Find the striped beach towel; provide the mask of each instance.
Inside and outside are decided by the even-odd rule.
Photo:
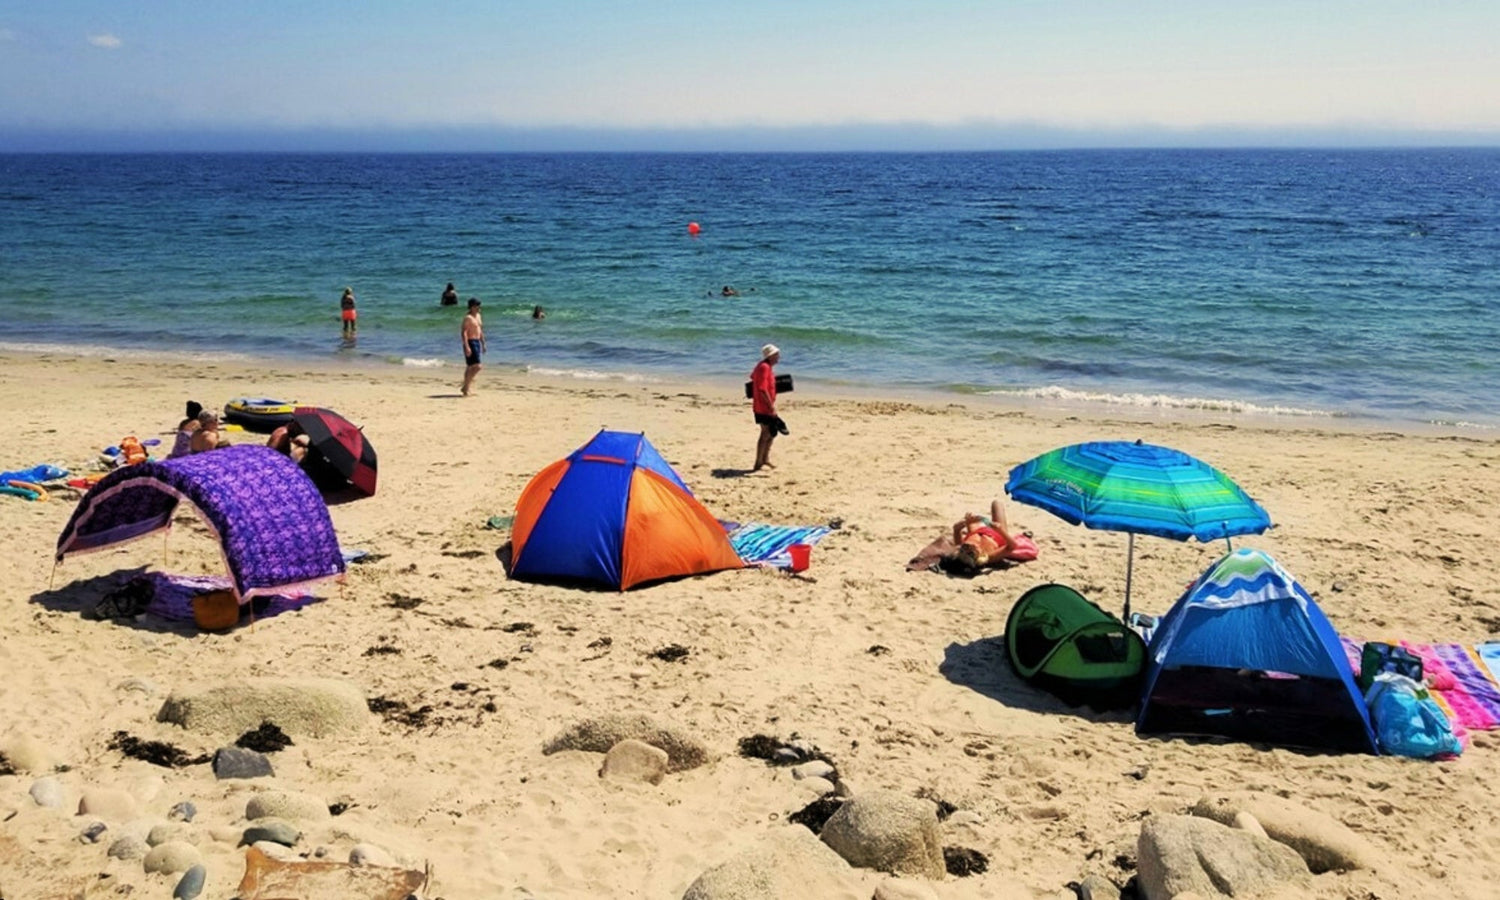
[[[742,523],[729,532],[728,538],[734,550],[747,565],[788,567],[791,562],[787,548],[794,544],[815,544],[832,530],[825,526],[782,526],[759,523]]]

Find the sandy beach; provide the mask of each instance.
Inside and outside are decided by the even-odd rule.
[[[0,738],[38,745],[65,794],[60,808],[40,807],[27,793],[41,772],[0,775],[0,897],[169,897],[174,881],[77,838],[93,819],[72,814],[85,791],[117,787],[133,797],[141,821],[160,821],[182,800],[199,809],[187,831],[209,872],[204,898],[236,897],[246,850],[221,836],[246,825],[246,800],[267,789],[306,793],[346,807],[340,816],[305,822],[296,851],[344,861],[355,844],[374,844],[408,867],[431,872],[423,898],[678,898],[703,873],[785,823],[817,795],[782,769],[737,754],[739,739],[759,734],[808,740],[832,758],[850,785],[938,797],[967,814],[944,840],[985,854],[987,872],[925,883],[935,897],[1069,898],[1087,873],[1129,879],[1143,817],[1185,811],[1207,792],[1248,789],[1286,797],[1341,821],[1380,851],[1382,869],[1317,875],[1294,895],[1332,900],[1492,896],[1500,874],[1494,788],[1500,735],[1481,731],[1461,759],[1440,763],[1135,736],[1129,716],[1070,708],[1019,681],[1006,666],[1001,636],[1010,606],[1031,585],[1060,581],[1118,612],[1124,589],[1126,537],[1073,526],[1032,507],[1009,505],[1011,525],[1034,535],[1040,559],[970,580],[905,570],[905,562],[965,512],[985,510],[1013,465],[1054,447],[1091,439],[1141,439],[1186,450],[1228,473],[1272,514],[1274,529],[1235,544],[1266,549],[1309,589],[1340,632],[1357,638],[1474,643],[1500,635],[1494,544],[1500,533],[1500,441],[1491,436],[1393,431],[1317,419],[1161,418],[1096,409],[1021,409],[979,399],[832,397],[804,385],[783,400],[792,433],[774,446],[775,471],[748,474],[756,432],[738,385],[564,380],[486,370],[470,399],[457,398],[460,370],[47,355],[0,353],[0,412],[11,424],[3,468],[53,461],[78,471],[127,434],[170,439],[187,398],[216,408],[235,395],[287,396],[335,409],[362,425],[381,458],[378,495],[330,508],[341,544],[379,556],[316,590],[321,602],[220,635],[154,619],[95,622],[79,612],[109,578],[164,566],[159,538],[68,560],[53,574],[52,551],[75,502],[0,499],[6,553],[0,564]],[[485,522],[510,513],[528,478],[604,428],[643,431],[719,519],[839,527],[817,545],[804,575],[748,568],[615,593],[508,581],[495,553],[509,535]],[[293,738],[270,779],[216,780],[205,764],[166,769],[108,748],[116,731],[206,754],[229,741],[155,719],[168,693],[249,678],[315,677],[347,680],[364,693],[430,712],[415,726],[376,714],[352,735]],[[581,719],[612,713],[643,714],[679,725],[714,751],[714,760],[650,786],[599,778],[600,753],[542,753],[547,740]],[[1136,539],[1134,608],[1160,614],[1225,546]],[[184,518],[165,546],[167,572],[221,574],[218,545]],[[867,898],[891,876],[858,868],[849,876]],[[649,655],[674,643],[689,652],[673,663]]]

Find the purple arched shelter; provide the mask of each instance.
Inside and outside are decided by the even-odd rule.
[[[188,501],[217,536],[240,602],[254,595],[276,593],[288,587],[343,574],[345,566],[327,508],[313,483],[289,458],[264,446],[236,446],[158,462],[147,462],[118,469],[101,480],[83,497],[57,542],[56,559],[134,540],[169,528],[180,501]]]

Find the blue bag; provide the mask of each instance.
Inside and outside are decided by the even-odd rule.
[[[1424,687],[1406,676],[1384,671],[1376,675],[1365,697],[1381,748],[1388,754],[1419,758],[1461,754],[1462,749],[1446,716]]]

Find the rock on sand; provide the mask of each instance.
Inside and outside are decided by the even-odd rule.
[[[29,794],[37,805],[50,808],[61,808],[64,803],[64,791],[62,785],[55,777],[47,776],[38,779],[31,784]]]
[[[921,876],[941,880],[946,873],[936,806],[930,801],[893,791],[876,789],[863,792],[843,803],[824,825],[821,835],[823,841],[852,865],[882,871]]]
[[[148,873],[173,874],[186,871],[201,862],[201,857],[197,848],[185,842],[174,841],[161,844],[148,852],[143,862],[144,870]]]
[[[938,900],[937,894],[926,883],[907,879],[888,879],[877,886],[873,896],[873,900]]]
[[[258,752],[235,746],[225,746],[216,751],[212,760],[212,769],[216,778],[223,780],[232,779],[246,779],[274,776],[274,770],[267,756]]]
[[[639,782],[654,785],[660,784],[668,770],[669,754],[665,750],[634,739],[627,739],[614,745],[606,754],[599,774],[601,778]]]
[[[255,795],[247,802],[245,816],[249,821],[272,817],[295,821],[321,821],[331,818],[327,803],[315,795],[304,793],[280,791],[267,791]]]
[[[700,875],[684,893],[682,900],[792,900],[798,898],[825,900],[868,900],[869,892],[860,888],[847,864],[802,826],[789,825],[774,828],[752,846]]]
[[[1274,885],[1308,880],[1308,869],[1296,852],[1283,844],[1203,818],[1191,816],[1168,815],[1149,818],[1142,826],[1137,845],[1138,883],[1146,900],[1169,900],[1191,890],[1208,897],[1231,896],[1258,896]]]
[[[1205,796],[1191,809],[1193,815],[1232,825],[1239,813],[1247,813],[1257,821],[1267,836],[1298,851],[1314,874],[1331,871],[1379,868],[1380,855],[1369,841],[1331,817],[1289,800],[1273,795],[1250,792],[1232,792]]]
[[[623,740],[632,739],[651,745],[667,752],[669,758],[668,771],[677,772],[701,766],[711,758],[711,753],[705,745],[674,724],[658,721],[646,715],[610,715],[582,721],[554,737],[544,745],[543,752],[549,754],[567,750],[577,750],[604,753]]]
[[[263,841],[268,841],[289,847],[295,845],[301,836],[300,830],[291,822],[280,819],[268,818],[257,820],[256,824],[245,829],[242,836],[242,844],[253,844]]]
[[[116,789],[94,788],[85,791],[81,797],[78,808],[78,814],[94,816],[109,821],[122,822],[132,820],[137,815],[137,805],[135,799],[126,791]]]
[[[114,841],[107,850],[107,855],[112,858],[127,860],[138,859],[144,856],[150,849],[144,839],[134,835],[127,835]]]
[[[282,679],[249,678],[203,689],[174,692],[167,697],[157,716],[159,721],[172,722],[190,730],[234,736],[256,728],[264,721],[272,721],[286,733],[319,737],[355,730],[365,723],[370,715],[363,691],[351,682],[329,679]]]
[[[27,735],[11,734],[0,740],[0,755],[19,773],[38,775],[44,775],[52,771],[56,766],[56,761],[52,752],[43,744]]]
[[[357,867],[397,867],[399,864],[391,854],[379,846],[366,843],[356,844],[351,850],[348,859],[349,865]]]

